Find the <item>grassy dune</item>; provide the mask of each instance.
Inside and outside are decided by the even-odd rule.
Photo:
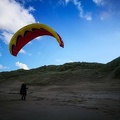
[[[111,80],[112,79],[118,79],[119,82],[120,76],[120,57],[117,58],[106,64],[96,63],[79,62],[67,63],[66,63],[62,65],[54,65],[44,66],[34,69],[28,70],[24,70],[20,69],[15,71],[5,72],[1,72],[0,75],[0,82],[15,81],[19,80],[20,81],[24,81],[28,83],[29,84],[31,84],[36,85],[34,84],[41,85],[59,84],[69,84],[83,81],[88,80],[94,81],[96,80],[100,80],[109,76]]]

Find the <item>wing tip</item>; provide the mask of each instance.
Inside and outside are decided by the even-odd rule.
[[[63,40],[60,45],[63,49],[64,47],[64,45]]]

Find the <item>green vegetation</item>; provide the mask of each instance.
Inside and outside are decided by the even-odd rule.
[[[15,71],[5,72],[1,72],[0,75],[0,82],[3,83],[1,82],[14,81],[24,81],[28,83],[29,84],[40,85],[57,84],[67,84],[77,82],[75,81],[79,82],[87,80],[91,80],[91,81],[95,80],[99,80],[105,77],[106,77],[111,74],[113,80],[115,78],[120,79],[120,57],[119,57],[108,63],[107,64],[95,63],[80,62],[66,63],[62,65],[54,65],[44,66],[34,69],[28,70],[24,70],[20,69]]]
[[[106,71],[110,71],[114,70],[118,67],[120,66],[120,57],[117,58],[110,62],[105,65],[103,70]]]

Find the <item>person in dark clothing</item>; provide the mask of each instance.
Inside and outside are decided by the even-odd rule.
[[[27,91],[28,88],[27,88],[25,83],[22,83],[20,90],[20,94],[22,95],[21,100],[25,100],[26,99]]]

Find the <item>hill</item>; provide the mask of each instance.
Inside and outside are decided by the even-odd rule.
[[[54,65],[44,66],[34,69],[28,70],[24,70],[20,69],[15,71],[5,72],[1,72],[0,75],[0,82],[15,81],[19,80],[20,81],[24,81],[28,83],[29,84],[45,85],[54,84],[72,84],[77,82],[86,81],[84,80],[94,81],[102,79],[107,77],[110,76],[110,77],[108,78],[113,79],[115,78],[120,79],[120,57],[117,58],[106,64],[96,63],[79,62],[67,63],[66,63],[62,65]]]
[[[112,73],[114,78],[116,78],[120,79],[120,57],[117,58],[109,62],[104,66],[102,70],[105,72],[105,71],[109,73],[110,71]]]

